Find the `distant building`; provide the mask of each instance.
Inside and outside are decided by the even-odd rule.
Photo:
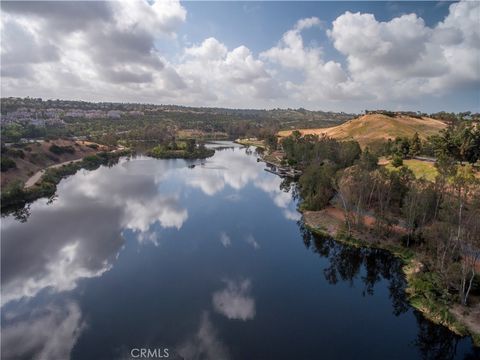
[[[123,112],[118,110],[109,110],[107,113],[108,118],[114,119],[118,119],[122,116]]]

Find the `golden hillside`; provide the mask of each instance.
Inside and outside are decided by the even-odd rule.
[[[427,117],[417,118],[404,115],[400,115],[393,117],[380,114],[368,114],[351,120],[335,127],[311,129],[299,129],[302,135],[311,134],[324,135],[337,139],[344,140],[353,139],[359,142],[362,147],[374,143],[384,140],[391,139],[401,136],[412,137],[417,131],[421,138],[425,138],[438,132],[447,126],[441,121]],[[277,134],[281,137],[289,136],[293,130],[281,131]]]

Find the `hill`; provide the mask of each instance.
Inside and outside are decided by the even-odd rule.
[[[337,139],[344,140],[353,139],[359,142],[362,147],[375,143],[389,139],[394,139],[399,136],[404,137],[412,137],[417,131],[421,138],[425,138],[438,132],[446,127],[446,124],[442,121],[426,117],[413,117],[405,115],[388,116],[381,114],[368,114],[348,121],[340,125],[326,128],[306,129],[299,129],[302,135],[311,134],[324,135]],[[289,136],[292,133],[292,129],[287,131],[281,131],[277,134],[281,137]]]
[[[37,172],[42,169],[50,166],[80,159],[88,155],[107,150],[107,147],[89,142],[85,141],[79,141],[59,139],[48,141],[38,141],[30,143],[18,144],[8,147],[2,146],[2,163],[6,158],[10,162],[15,162],[14,168],[2,169],[1,176],[1,183],[2,189],[17,180],[24,182]]]

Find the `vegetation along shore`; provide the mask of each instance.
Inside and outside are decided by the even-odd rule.
[[[379,142],[374,135],[374,142],[367,141],[361,132],[362,145],[355,138],[355,134],[346,136],[342,131],[339,140],[320,132],[311,133],[295,131],[280,134],[278,141],[269,141],[265,157],[280,165],[286,164],[302,171],[297,185],[301,200],[299,206],[306,226],[314,233],[333,237],[337,240],[353,246],[364,246],[386,249],[404,261],[403,269],[408,285],[406,289],[410,303],[432,321],[446,326],[460,335],[472,335],[475,345],[480,346],[480,186],[478,161],[480,157],[480,128],[477,124],[459,117],[444,122],[444,126],[440,126],[429,118],[419,128],[425,131],[421,136],[417,131],[410,136],[388,137]],[[378,122],[378,114],[366,115],[360,118],[364,126]],[[401,115],[401,123],[405,126],[405,117]],[[394,127],[397,121],[392,114],[392,122]],[[428,124],[433,124],[435,128],[428,128]]]

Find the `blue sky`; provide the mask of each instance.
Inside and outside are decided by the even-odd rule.
[[[249,108],[297,107],[342,111],[360,111],[367,108],[405,109],[427,111],[480,111],[480,32],[478,24],[480,6],[478,2],[385,2],[381,1],[315,2],[208,2],[200,1],[74,2],[2,3],[2,96],[34,96],[104,101],[124,101]]]
[[[395,17],[414,12],[422,17],[427,25],[432,26],[443,20],[448,13],[448,6],[450,2],[425,1],[421,2],[410,1],[394,2],[372,1],[259,1],[187,1],[182,3],[187,10],[187,21],[179,33],[193,43],[197,43],[208,37],[215,37],[230,47],[246,45],[253,51],[257,53],[273,46],[278,42],[280,35],[292,27],[299,19],[316,16],[328,26],[339,16],[348,11],[353,12],[372,13],[378,21],[388,21]],[[315,41],[321,44],[332,54],[337,54],[322,29],[316,29],[305,33],[305,42]]]

